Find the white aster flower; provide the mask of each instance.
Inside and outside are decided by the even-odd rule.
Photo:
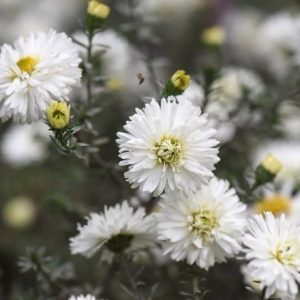
[[[4,134],[1,140],[0,148],[2,159],[7,163],[12,166],[17,167],[23,167],[44,160],[47,156],[47,146],[50,140],[48,127],[42,122],[38,122],[30,125],[21,125],[15,124],[9,128]]]
[[[158,229],[159,240],[164,241],[165,249],[165,254],[170,254],[171,258],[177,261],[185,260],[190,264],[196,264],[202,268],[207,269],[216,263],[225,262],[227,258],[234,257],[241,249],[240,242],[245,224],[245,217],[244,213],[246,206],[240,202],[236,194],[235,190],[229,187],[229,182],[213,178],[207,186],[203,186],[197,193],[187,195],[183,193],[175,192],[165,195],[161,205],[161,209],[157,215]]]
[[[196,106],[200,106],[203,104],[205,96],[204,94],[204,90],[201,85],[200,85],[194,81],[191,81],[189,86],[188,87],[183,93],[183,94],[176,96],[176,99],[179,101],[189,101]]]
[[[188,17],[192,13],[202,8],[206,4],[206,0],[188,0],[190,1],[182,0],[162,1],[160,0],[141,0],[137,8],[137,13],[148,19],[158,21],[174,21],[178,18]]]
[[[292,15],[288,13],[279,13],[268,18],[261,26],[258,32],[256,43],[256,49],[257,55],[260,60],[277,78],[282,79],[286,77],[294,66],[297,61],[300,57],[300,17]]]
[[[300,137],[300,130],[299,132],[300,124],[300,108],[296,105],[294,103],[287,101],[285,101],[280,104],[279,112],[280,114],[280,125],[278,126],[281,131],[289,138],[295,139],[299,139]]]
[[[256,215],[249,221],[248,230],[243,239],[245,249],[244,249],[246,258],[249,262],[247,269],[249,276],[255,281],[260,283],[262,288],[266,286],[266,298],[272,296],[276,296],[282,299],[295,299],[298,292],[298,288],[297,283],[300,283],[300,227],[288,221],[283,213],[279,218],[275,218],[272,213],[267,212],[265,215]]]
[[[93,296],[89,294],[85,296],[84,295],[76,296],[72,296],[68,299],[71,300],[95,300],[97,299]]]
[[[124,127],[127,132],[119,132],[117,141],[119,144],[121,161],[119,165],[129,165],[129,169],[125,174],[127,181],[132,184],[133,188],[140,186],[141,190],[148,192],[153,192],[158,195],[165,191],[178,189],[186,191],[194,191],[199,188],[213,176],[214,164],[219,160],[218,155],[218,150],[215,146],[219,143],[213,137],[216,131],[208,127],[207,122],[207,115],[201,115],[200,108],[194,106],[188,101],[181,101],[177,103],[171,100],[162,99],[160,104],[153,100],[145,106],[144,110],[137,109],[135,115],[131,116],[129,120]]]
[[[129,44],[127,40],[115,31],[109,29],[96,33],[93,39],[93,50],[96,58],[98,57],[103,75],[107,77],[107,88],[110,90],[122,90],[134,92],[143,90],[144,91],[150,90],[148,82],[144,82],[142,86],[138,84],[137,74],[140,73],[147,77],[148,72],[142,55],[135,47]],[[88,39],[86,35],[80,32],[76,32],[73,37],[85,45],[88,45]],[[81,57],[85,60],[86,58],[86,52],[84,48],[80,46],[77,47]]]
[[[68,96],[72,87],[78,84],[81,76],[81,72],[78,66],[80,61],[76,49],[71,40],[63,33],[56,33],[53,29],[46,33],[40,32],[33,34],[26,38],[21,37],[11,46],[6,44],[1,48],[0,57],[0,118],[5,121],[11,118],[16,122],[23,123],[30,123],[43,117],[47,107],[53,98],[60,100]]]
[[[76,236],[70,239],[70,249],[72,254],[80,254],[87,257],[91,257],[97,252],[101,250],[105,250],[106,259],[110,261],[114,253],[126,253],[138,251],[154,245],[154,242],[152,230],[152,216],[146,216],[144,208],[139,208],[135,210],[126,201],[109,208],[105,207],[104,212],[100,214],[92,213],[87,219],[87,224],[83,226],[82,225],[78,225],[79,234]]]
[[[253,66],[253,63],[256,59],[256,50],[258,46],[256,41],[256,37],[263,19],[263,16],[261,16],[259,11],[252,9],[245,9],[241,10],[235,9],[234,10],[230,9],[226,15],[224,20],[225,26],[225,30],[226,40],[225,42],[226,54],[236,61],[242,62],[242,65]]]
[[[275,181],[279,183],[285,183],[287,180],[293,184],[300,184],[300,155],[299,157],[300,149],[300,142],[293,140],[275,140],[262,145],[257,149],[254,158],[254,163],[256,167],[262,159],[268,155],[268,154],[272,154],[281,162],[282,166],[281,170],[276,177]]]
[[[264,92],[264,88],[263,84],[258,76],[253,72],[249,70],[241,68],[231,67],[226,67],[220,72],[220,77],[215,80],[212,85],[211,90],[210,96],[210,101],[220,101],[228,111],[235,109],[238,103],[243,97],[247,96],[249,100],[254,100],[260,95]]]

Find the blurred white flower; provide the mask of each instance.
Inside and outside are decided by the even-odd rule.
[[[246,258],[249,262],[247,266],[248,278],[260,284],[261,289],[266,286],[266,299],[272,296],[276,296],[282,299],[295,299],[298,292],[298,288],[297,284],[300,283],[300,227],[288,221],[283,213],[279,218],[275,218],[272,213],[267,212],[263,215],[256,215],[249,221],[248,230],[243,239],[245,247],[244,249]]]
[[[243,229],[246,223],[245,214],[246,206],[240,202],[235,190],[229,187],[229,182],[213,178],[207,186],[203,185],[201,190],[193,194],[186,195],[177,191],[172,193],[165,194],[164,198],[160,204],[161,209],[157,214],[157,224],[159,239],[164,242],[165,250],[165,254],[170,254],[171,258],[177,261],[185,260],[190,264],[196,264],[202,268],[207,269],[217,263],[226,261],[227,258],[235,256],[241,249],[240,245]]]
[[[207,126],[207,116],[201,114],[200,108],[194,106],[188,101],[181,101],[178,103],[169,99],[162,99],[160,104],[153,100],[145,106],[144,110],[137,109],[135,115],[131,116],[124,127],[127,132],[118,132],[119,155],[121,159],[120,165],[128,165],[129,169],[125,174],[127,181],[132,184],[133,189],[140,186],[141,190],[148,192],[153,192],[158,195],[165,191],[178,189],[186,191],[194,191],[199,188],[212,177],[215,163],[219,161],[217,145],[218,141],[214,139],[215,130]]]
[[[180,18],[186,17],[195,12],[195,10],[201,9],[206,3],[206,0],[174,0],[170,1],[152,0],[141,0],[137,8],[137,13],[141,15],[145,18],[155,21],[167,21],[174,20],[172,21],[178,20],[178,16]]]
[[[95,300],[97,299],[93,296],[89,294],[85,296],[84,295],[76,296],[72,296],[68,299],[71,300]]]
[[[58,0],[45,0],[41,1],[29,0],[24,1],[22,0],[0,0],[0,27],[5,29],[0,32],[0,41],[13,41],[21,35],[28,35],[32,32],[48,30],[52,28],[60,31],[77,23],[78,18],[80,14],[80,9],[85,5],[79,1],[67,0],[62,1]],[[60,9],[57,9],[58,5]]]
[[[281,170],[275,178],[275,182],[284,183],[288,181],[294,184],[300,184],[300,155],[299,157],[300,149],[300,142],[291,140],[274,140],[274,141],[263,143],[261,143],[259,147],[256,151],[254,155],[254,165],[257,166],[262,159],[271,153],[281,162],[282,166]]]
[[[245,9],[243,10],[230,10],[225,17],[225,30],[226,40],[225,44],[226,54],[230,56],[235,60],[237,60],[245,65],[249,66],[253,66],[256,56],[256,51],[255,53],[257,47],[256,38],[259,27],[263,19],[260,15],[258,11],[250,9]]]
[[[127,90],[132,91],[141,90],[145,91],[149,87],[147,79],[142,85],[139,85],[137,74],[141,73],[143,76],[147,77],[148,72],[142,55],[136,48],[128,43],[128,41],[115,31],[108,29],[95,34],[93,41],[93,49],[94,55],[100,57],[101,66],[103,73],[103,75],[107,77],[107,88],[110,90]],[[77,40],[86,45],[89,43],[86,35],[77,31],[73,36]],[[83,59],[86,60],[87,51],[82,47],[78,45],[78,50]]]
[[[71,39],[67,37],[65,33],[59,33],[51,30],[46,33],[40,32],[33,34],[26,38],[21,37],[11,46],[6,44],[1,48],[0,57],[0,118],[5,121],[11,118],[16,122],[23,123],[30,123],[43,117],[48,105],[52,99],[62,99],[68,96],[72,86],[78,85],[81,75],[81,71],[78,65],[80,60]]]
[[[290,138],[299,139],[300,137],[300,130],[299,132],[300,124],[300,108],[294,104],[288,102],[285,102],[281,103],[279,111],[280,115],[280,123],[279,128],[286,136]]]
[[[264,92],[264,86],[262,82],[258,76],[253,72],[249,70],[241,68],[231,67],[227,67],[220,71],[220,76],[214,81],[211,87],[211,91],[209,96],[211,102],[220,102],[224,106],[225,110],[230,111],[236,109],[239,101],[246,99],[254,100]]]
[[[70,239],[70,249],[72,254],[80,254],[87,257],[91,257],[98,251],[104,251],[104,259],[109,261],[114,253],[128,253],[142,250],[155,244],[152,230],[153,226],[152,221],[152,216],[146,216],[145,209],[140,207],[135,210],[133,207],[130,207],[126,200],[121,203],[109,208],[105,207],[103,214],[92,213],[87,219],[87,224],[83,226],[78,225],[79,234],[76,236]]]
[[[256,52],[260,62],[266,66],[269,70],[274,75],[279,79],[282,79],[286,77],[292,69],[297,61],[300,62],[300,16],[296,16],[283,12],[269,17],[261,26],[258,32],[256,42]]]
[[[30,125],[12,125],[4,134],[1,141],[1,148],[2,160],[11,165],[15,167],[21,167],[37,162],[41,161],[46,158],[47,154],[47,146],[50,140],[48,127],[42,122],[38,122]]]

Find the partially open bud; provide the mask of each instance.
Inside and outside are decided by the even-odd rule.
[[[225,32],[223,28],[219,26],[213,26],[203,31],[201,35],[201,41],[205,44],[211,46],[219,46],[223,44],[225,40]]]
[[[172,83],[175,88],[182,92],[186,90],[189,86],[190,82],[190,76],[183,70],[178,70],[172,75],[171,80]]]
[[[274,156],[270,154],[263,159],[263,160],[256,169],[255,171],[256,179],[256,186],[272,181],[276,176],[280,170],[281,170],[282,166],[279,160]]]
[[[171,77],[167,82],[165,85],[163,92],[163,97],[175,96],[180,95],[189,87],[190,83],[190,76],[183,70],[177,70]]]
[[[47,111],[47,119],[51,127],[55,129],[62,129],[66,127],[69,123],[70,115],[70,105],[69,105],[65,102],[52,101]]]
[[[277,175],[280,170],[282,169],[282,165],[281,163],[274,155],[270,154],[265,157],[265,158],[261,163],[261,164],[266,170],[275,175]]]
[[[110,12],[110,7],[106,5],[95,0],[91,0],[89,3],[87,11],[89,15],[101,19],[105,19],[109,16]]]

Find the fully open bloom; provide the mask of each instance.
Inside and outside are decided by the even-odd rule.
[[[295,299],[298,292],[298,288],[297,284],[300,283],[300,227],[292,222],[289,222],[283,213],[279,218],[275,218],[272,213],[268,212],[263,215],[256,215],[249,221],[248,230],[243,239],[245,247],[245,252],[246,258],[249,262],[247,269],[249,276],[254,282],[260,282],[261,288],[266,287],[266,298],[276,296],[282,299]]]
[[[70,39],[63,33],[58,33],[53,30],[46,32],[38,32],[25,38],[21,37],[15,42],[13,46],[5,45],[1,48],[0,57],[0,118],[4,121],[12,118],[15,122],[24,123],[29,123],[43,118],[46,110],[52,99],[61,100],[68,96],[72,86],[78,85],[81,75],[79,64],[80,60],[78,56],[76,48]]]
[[[194,191],[199,188],[213,176],[214,164],[219,160],[218,155],[218,150],[215,146],[219,143],[213,137],[216,131],[208,127],[207,122],[207,115],[201,115],[200,108],[194,106],[188,101],[181,101],[177,103],[169,98],[168,100],[162,99],[160,105],[153,99],[143,110],[137,109],[135,115],[131,116],[129,120],[124,127],[127,132],[119,132],[117,141],[119,144],[121,161],[119,165],[129,165],[129,170],[125,174],[126,179],[131,183],[133,188],[140,186],[141,189],[146,192],[153,192],[157,195],[161,194],[164,190],[175,190],[175,188],[186,191]]]
[[[234,189],[229,188],[229,183],[225,181],[213,178],[207,186],[203,186],[197,193],[188,195],[177,192],[167,193],[161,203],[161,209],[157,216],[159,239],[163,241],[165,248],[165,254],[170,254],[171,258],[177,261],[185,260],[190,264],[196,264],[200,267],[206,269],[212,266],[217,262],[224,262],[227,258],[232,257],[240,251],[240,242],[245,224],[245,213],[246,206],[240,202]]]
[[[118,204],[114,207],[109,208],[105,207],[104,213],[98,214],[93,212],[87,219],[87,224],[83,226],[78,225],[79,234],[76,236],[70,239],[70,248],[72,254],[81,254],[87,257],[90,257],[100,250],[105,250],[106,255],[105,259],[110,260],[114,253],[131,252],[144,249],[155,244],[152,233],[152,216],[146,216],[144,208],[139,208],[135,211],[125,200],[122,204]]]

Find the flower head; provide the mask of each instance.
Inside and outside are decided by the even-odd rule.
[[[110,7],[96,0],[91,0],[88,5],[88,14],[100,19],[105,19],[109,16],[110,12]]]
[[[268,212],[263,215],[256,215],[249,221],[248,230],[243,239],[245,247],[245,252],[246,258],[249,262],[247,269],[250,277],[257,282],[260,282],[261,286],[266,288],[266,299],[274,295],[284,299],[295,299],[298,289],[297,285],[300,281],[300,227],[293,223],[286,220],[284,213],[277,219],[272,213]]]
[[[70,115],[70,105],[69,105],[65,102],[52,101],[47,111],[47,119],[52,128],[58,129],[62,129],[66,127],[69,123]]]
[[[186,194],[177,192],[167,193],[161,203],[161,209],[157,215],[158,229],[159,239],[163,241],[165,248],[165,254],[170,254],[172,259],[177,261],[186,260],[190,264],[196,264],[200,267],[206,269],[212,266],[217,262],[224,262],[228,258],[237,254],[241,248],[240,243],[245,222],[244,212],[246,208],[239,200],[234,190],[229,188],[229,183],[225,181],[213,178],[209,184],[194,194]]]
[[[165,190],[171,190],[178,189],[187,191],[199,189],[203,183],[207,183],[209,178],[213,176],[214,165],[219,159],[217,155],[218,150],[215,146],[219,143],[213,137],[216,131],[208,127],[206,115],[201,115],[200,109],[194,106],[188,101],[181,101],[178,103],[169,99],[162,99],[161,104],[159,104],[153,99],[143,110],[136,110],[136,114],[131,117],[124,127],[127,132],[118,132],[118,141],[120,150],[121,165],[129,165],[129,170],[124,174],[133,187],[139,187],[146,192],[153,192],[158,195]]]
[[[104,213],[98,214],[93,212],[87,219],[87,224],[83,226],[78,225],[79,234],[76,236],[70,239],[70,248],[72,254],[81,254],[87,257],[90,257],[100,250],[105,250],[107,255],[112,255],[115,253],[126,253],[144,249],[149,246],[154,245],[154,240],[152,234],[152,218],[145,215],[145,211],[143,208],[139,208],[135,211],[125,200],[122,204],[118,204],[114,207],[109,208],[105,207]]]
[[[171,82],[175,88],[179,90],[180,91],[185,91],[188,87],[190,83],[190,76],[183,70],[178,70],[173,74],[171,78]]]
[[[2,46],[0,53],[0,118],[4,121],[12,118],[15,122],[24,123],[29,123],[43,118],[49,104],[54,99],[64,99],[71,92],[71,87],[78,84],[81,76],[79,65],[80,60],[77,54],[76,48],[70,39],[63,33],[58,33],[53,30],[46,32],[38,32],[27,37],[20,37],[14,44],[14,46],[6,45]]]

